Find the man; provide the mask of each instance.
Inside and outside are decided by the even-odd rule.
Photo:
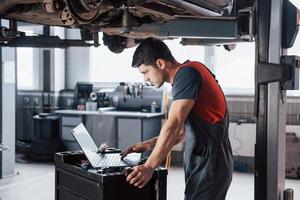
[[[185,196],[185,200],[224,200],[232,178],[232,172],[233,164],[231,147],[228,136],[228,119],[227,114],[226,101],[222,91],[212,73],[202,63],[186,61],[183,65],[176,61],[168,48],[162,41],[152,38],[148,38],[141,42],[135,52],[133,57],[132,66],[137,68],[143,74],[145,81],[149,81],[157,88],[161,87],[165,81],[172,84],[173,100],[171,104],[169,115],[167,120],[161,129],[159,136],[144,142],[135,144],[131,146],[126,150],[121,153],[123,157],[132,152],[141,152],[154,149],[145,164],[134,167],[129,175],[127,175],[127,181],[137,187],[142,188],[150,179],[156,167],[158,167],[175,144],[185,140],[184,159],[185,183],[186,181]]]

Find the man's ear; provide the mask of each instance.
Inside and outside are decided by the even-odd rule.
[[[157,59],[156,64],[160,69],[164,69],[166,66],[166,61],[162,59]]]

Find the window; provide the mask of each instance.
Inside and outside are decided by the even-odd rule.
[[[18,89],[33,89],[34,85],[33,76],[33,48],[17,48],[17,81]]]
[[[39,83],[38,85],[39,76],[38,71],[39,73],[39,52],[38,54],[39,49],[37,48],[22,48],[18,47],[17,50],[16,56],[17,62],[17,86],[18,90],[30,90],[39,89]],[[26,35],[41,34],[43,30],[42,26],[26,24],[22,22],[18,28],[19,31],[22,31],[26,33]]]
[[[241,43],[237,44],[236,48],[230,52],[226,50],[222,47],[216,47],[215,53],[216,77],[225,94],[254,94],[254,88],[255,56],[255,43],[253,42],[251,43]]]
[[[108,50],[108,48],[103,45],[101,47],[95,48],[91,48],[90,59],[90,81],[95,82],[144,82],[143,77],[138,70],[131,67],[132,57],[136,47],[125,49],[122,53],[118,54],[113,53]],[[193,60],[203,61],[204,55],[204,48],[199,46],[182,46],[180,43],[180,38],[175,40],[165,40],[165,42],[173,53],[173,55],[178,62],[183,62],[188,59]]]
[[[186,60],[197,61],[204,63],[204,47],[202,46],[184,46],[180,44],[180,39],[175,39],[173,40],[165,40],[166,45],[167,44],[171,51],[174,57],[178,62],[182,63],[186,61]]]
[[[103,45],[97,48],[91,46],[90,55],[90,81],[95,82],[143,82],[143,77],[139,74],[138,70],[131,67],[131,58],[134,52],[135,48],[125,49],[122,53],[118,54],[109,51],[107,47]]]

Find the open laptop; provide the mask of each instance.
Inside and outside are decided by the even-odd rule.
[[[136,153],[128,154],[122,161],[121,158],[120,153],[96,153],[98,152],[98,148],[96,144],[94,142],[89,133],[85,127],[81,122],[80,124],[70,131],[75,138],[77,142],[86,156],[93,168],[98,168],[119,167],[125,167],[138,165],[140,161],[141,155],[140,153]]]

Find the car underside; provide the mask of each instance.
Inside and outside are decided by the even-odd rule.
[[[117,53],[123,49],[130,46],[140,39],[148,37],[155,37],[167,38],[171,36],[168,30],[159,28],[167,25],[168,29],[180,29],[180,21],[185,20],[189,21],[202,19],[209,20],[216,20],[221,19],[229,21],[237,19],[240,10],[244,10],[253,6],[253,1],[247,0],[241,0],[237,1],[229,0],[1,0],[0,9],[0,18],[5,19],[52,26],[59,26],[69,28],[77,28],[81,30],[83,37],[88,36],[94,33],[103,32],[104,42],[109,46],[111,42],[116,42],[124,45],[119,49],[110,49]],[[193,39],[193,35],[187,36]],[[190,26],[195,26],[192,22]],[[238,32],[237,35],[242,35]]]

